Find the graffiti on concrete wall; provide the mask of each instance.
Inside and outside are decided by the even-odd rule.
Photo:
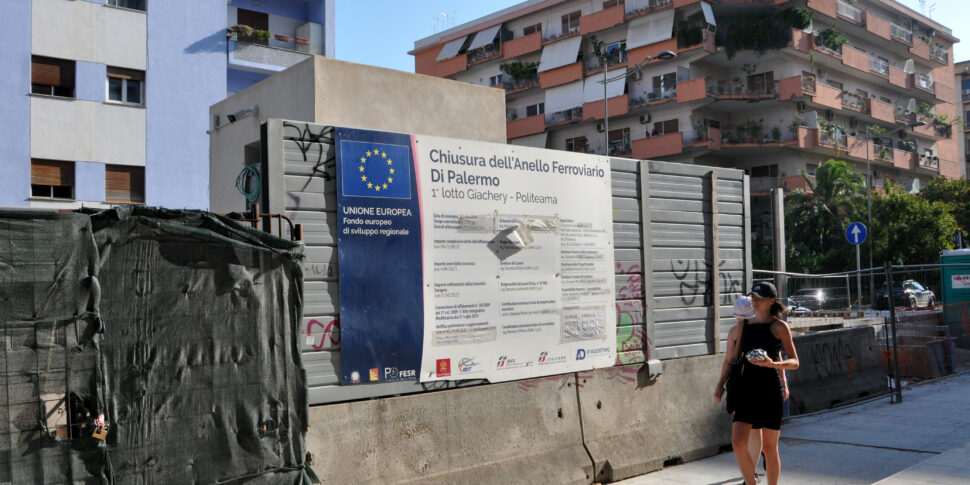
[[[847,375],[851,380],[853,371],[857,365],[857,361],[853,356],[851,345],[840,337],[834,342],[820,342],[815,344],[812,349],[811,355],[816,376],[820,379],[836,376],[842,376]]]
[[[333,150],[324,150],[321,145],[333,146],[333,127],[319,126],[315,128],[308,123],[283,122],[283,139],[294,142],[301,152],[305,162],[314,164],[312,177],[318,175],[328,181],[333,180],[335,176],[328,172],[329,168],[335,170],[336,158]],[[328,152],[332,155],[327,156]]]
[[[714,301],[712,281],[713,269],[710,262],[698,260],[672,260],[671,265],[671,272],[675,279],[679,282],[678,291],[682,303],[686,306],[692,306],[697,303],[699,297],[703,297],[703,306],[712,306]],[[724,271],[725,260],[721,260],[718,264],[719,292],[723,294],[740,293],[744,291],[741,280]]]

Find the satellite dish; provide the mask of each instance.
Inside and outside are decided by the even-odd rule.
[[[911,59],[907,59],[904,65],[903,71],[907,74],[913,74],[915,70],[915,68],[914,61]]]
[[[917,108],[916,101],[914,98],[909,98],[907,105],[907,108],[906,108],[908,112],[915,112]]]
[[[921,189],[921,186],[920,181],[918,178],[914,178],[912,181],[911,187],[909,193],[914,194],[918,193]]]

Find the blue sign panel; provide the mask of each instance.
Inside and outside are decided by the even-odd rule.
[[[867,229],[865,225],[860,222],[853,222],[845,229],[845,236],[849,243],[854,245],[858,245],[865,241],[867,237]]]
[[[340,128],[335,132],[337,166],[339,303],[341,340],[341,381],[343,385],[417,379],[423,343],[423,287],[420,208],[410,135]]]

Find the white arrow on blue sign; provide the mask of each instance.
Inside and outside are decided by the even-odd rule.
[[[845,229],[845,236],[849,243],[856,245],[863,243],[867,237],[867,229],[865,225],[860,222],[853,222]]]

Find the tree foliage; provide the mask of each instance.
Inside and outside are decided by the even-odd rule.
[[[873,244],[874,259],[877,263],[889,261],[895,264],[925,264],[938,262],[941,252],[952,247],[951,237],[958,225],[951,212],[951,204],[947,202],[931,201],[920,195],[908,193],[898,185],[891,183],[886,186],[886,195],[873,198],[873,227],[869,229]]]
[[[921,197],[931,202],[947,203],[952,214],[957,224],[966,235],[970,229],[970,180],[964,178],[950,179],[941,177],[931,180],[920,192]]]

